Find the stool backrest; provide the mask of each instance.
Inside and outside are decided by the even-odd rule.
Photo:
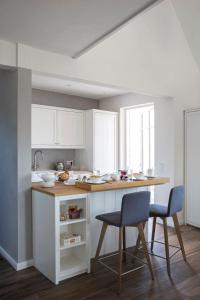
[[[183,206],[185,193],[184,188],[184,186],[180,185],[182,186],[177,186],[171,189],[169,198],[168,209],[168,215],[171,216],[176,213],[182,210]]]
[[[142,192],[137,192],[124,195],[122,200],[121,213],[121,225],[126,226],[131,225],[138,224],[142,222],[146,222],[147,221],[149,217],[150,207],[150,192],[146,191],[140,191]]]

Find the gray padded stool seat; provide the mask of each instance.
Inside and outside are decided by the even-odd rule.
[[[168,207],[166,206],[161,205],[157,204],[151,204],[150,207],[150,217],[167,217],[168,215]]]
[[[93,267],[93,272],[97,261],[101,263],[102,258],[103,259],[107,257],[105,256],[99,259],[99,256],[104,238],[106,232],[107,226],[114,226],[119,228],[119,247],[118,251],[119,257],[119,271],[117,273],[119,280],[119,292],[121,289],[121,277],[126,274],[122,272],[122,255],[126,254],[125,247],[125,226],[137,227],[138,229],[140,238],[142,242],[142,245],[152,278],[154,279],[153,271],[145,239],[143,228],[143,224],[147,221],[149,217],[150,207],[150,192],[146,191],[142,191],[144,192],[139,192],[127,194],[123,196],[122,201],[121,207],[121,211],[103,214],[96,216],[96,219],[103,222],[103,224],[99,240]],[[110,270],[116,273],[116,271],[109,267],[109,271]],[[105,267],[106,267],[106,263],[102,263]],[[122,240],[123,242],[123,251],[122,248]],[[135,269],[131,270],[134,271]]]

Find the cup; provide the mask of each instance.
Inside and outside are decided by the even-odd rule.
[[[147,171],[147,176],[151,177],[152,176],[154,175],[153,168],[148,168]]]

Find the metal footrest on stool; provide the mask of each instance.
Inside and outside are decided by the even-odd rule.
[[[115,253],[101,257],[102,258],[98,258],[97,262],[99,263],[109,270],[117,275],[119,275],[119,272],[114,269],[106,264],[107,263],[103,262],[104,259],[115,256],[119,254],[120,253],[116,252]],[[135,258],[140,261],[140,262],[144,264],[133,269],[127,271],[121,274],[121,276],[123,276],[135,271],[136,271],[144,267],[147,263],[145,262],[141,259],[131,253],[127,251],[123,250],[123,255],[125,252],[125,254]]]
[[[181,247],[176,246],[174,245],[168,244],[169,248],[172,247],[170,248],[175,248],[178,250],[174,252],[169,258],[170,259],[180,251],[181,251]],[[167,257],[159,255],[155,253],[153,252],[155,251],[151,251],[147,253],[149,253],[149,255],[158,257],[163,259],[167,259],[165,258]],[[152,242],[154,243],[158,243],[164,245],[165,245],[165,243],[160,241],[154,240],[155,241],[151,241],[147,242],[147,244],[151,244]],[[141,248],[137,249],[140,250],[140,249]]]

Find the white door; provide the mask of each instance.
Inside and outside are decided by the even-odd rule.
[[[185,119],[186,131],[185,129],[186,137],[185,151],[186,161],[186,201],[187,199],[186,208],[186,222],[194,226],[200,227],[200,186],[199,182],[200,162],[200,110],[195,111],[186,112]]]
[[[117,113],[101,112],[95,112],[94,115],[94,170],[100,170],[101,173],[106,173],[115,172],[117,169]]]
[[[59,144],[65,147],[76,148],[74,147],[79,148],[84,147],[85,126],[84,121],[84,112],[80,111],[61,110],[57,110],[57,144]]]
[[[43,145],[50,146],[55,145],[55,127],[56,115],[56,111],[55,109],[45,108],[37,106],[32,106],[32,147],[39,147]]]

